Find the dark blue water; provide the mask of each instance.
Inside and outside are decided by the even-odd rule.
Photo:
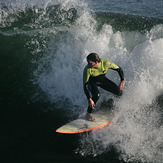
[[[163,120],[162,116],[163,100],[163,76],[162,72],[163,66],[163,10],[163,1],[159,0],[152,1],[150,0],[108,0],[102,1],[94,0],[84,1],[70,0],[46,1],[48,0],[36,1],[24,0],[6,1],[0,1],[0,109],[1,107],[0,116],[0,162],[8,163],[29,162],[107,162],[111,163],[130,162],[153,162],[161,163],[163,160],[163,145],[162,141],[163,129]],[[111,60],[123,68],[126,82],[122,99],[117,99],[110,93],[100,90],[101,96],[96,107],[98,109],[113,109],[115,117],[109,127],[101,130],[79,135],[65,135],[54,133],[57,128],[86,112],[87,105],[87,101],[83,91],[82,78],[83,69],[86,63],[85,57],[91,52],[96,52],[101,57]],[[106,76],[118,84],[119,79],[116,73],[110,70]]]
[[[114,0],[116,1],[110,0],[106,0],[103,2],[102,3],[97,0],[93,0],[88,2],[90,8],[99,12],[107,12],[116,13],[127,14],[143,16],[158,18],[162,18],[163,14],[162,8],[163,4],[163,1],[159,0],[151,1],[153,0]]]

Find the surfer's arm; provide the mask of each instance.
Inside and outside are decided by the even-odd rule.
[[[121,81],[124,81],[124,76],[123,69],[114,63],[110,61],[105,59],[105,61],[103,58],[104,62],[103,65],[105,70],[111,69],[117,71],[120,77]]]
[[[90,93],[88,86],[88,82],[84,84],[84,92],[88,100],[91,98]]]
[[[89,90],[88,83],[90,76],[89,69],[88,71],[88,67],[87,65],[84,69],[83,74],[83,82],[84,92],[88,100],[91,98],[90,91]]]
[[[123,70],[120,66],[119,68],[113,70],[117,71],[121,79],[121,81],[124,81],[124,75]]]
[[[93,109],[95,105],[95,104],[90,95],[90,92],[88,86],[88,81],[85,85],[84,83],[84,91],[86,96],[88,100],[88,104],[90,108],[91,107]]]
[[[119,85],[120,90],[123,90],[125,82],[124,79],[124,75],[123,70],[120,66],[119,68],[113,70],[117,71],[121,79],[121,81]]]

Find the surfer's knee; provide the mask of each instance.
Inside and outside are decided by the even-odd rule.
[[[97,93],[93,96],[93,101],[96,103],[100,97],[100,93],[99,92]]]
[[[99,100],[100,94],[100,93],[96,93],[98,94],[96,95]]]

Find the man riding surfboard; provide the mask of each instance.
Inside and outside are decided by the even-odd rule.
[[[100,96],[100,91],[99,93],[98,87],[100,87],[107,91],[111,92],[116,95],[119,96],[123,95],[122,94],[122,91],[124,87],[125,82],[124,81],[124,76],[122,68],[118,66],[114,63],[106,59],[100,58],[99,58],[98,54],[94,53],[90,53],[87,57],[87,61],[88,63],[85,67],[83,73],[83,77],[84,91],[86,96],[88,100],[88,106],[86,118],[91,121],[96,121],[92,114],[92,111],[94,107]],[[105,76],[108,70],[108,69],[112,69],[118,72],[119,75],[121,80],[119,86],[114,83]]]

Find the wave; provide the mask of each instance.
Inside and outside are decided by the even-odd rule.
[[[103,12],[100,12],[96,13],[96,18],[99,24],[99,28],[105,24],[110,24],[113,28],[114,29],[120,31],[138,31],[136,30],[143,32],[151,30],[153,27],[159,24],[163,24],[163,19],[161,18],[157,18],[141,16],[137,15],[114,13]]]
[[[163,23],[163,19],[158,17],[159,18],[148,17],[136,15],[131,15],[123,13],[101,12],[91,10],[88,8],[88,4],[83,1],[79,2],[75,0],[71,2],[72,1],[65,1],[67,2],[61,1],[37,1],[33,3],[23,0],[25,1],[12,1],[14,2],[4,1],[0,2],[1,6],[0,11],[0,27],[8,29],[10,27],[11,29],[15,28],[22,28],[26,30],[36,28],[47,28],[56,26],[61,25],[70,27],[77,19],[81,15],[83,11],[85,12],[89,12],[94,15],[94,19],[98,22],[97,28],[101,28],[104,24],[108,24],[112,26],[116,30],[125,31],[123,30],[131,31],[135,30],[142,31],[148,31],[156,25]]]
[[[99,134],[94,132],[86,139],[91,141],[86,141],[85,137],[81,138],[82,147],[79,147],[78,152],[84,155],[89,154],[99,155],[109,149],[110,145],[114,146],[120,154],[121,159],[125,161],[159,162],[163,159],[162,152],[162,137],[163,133],[161,120],[162,114],[157,98],[162,95],[163,89],[163,77],[162,73],[163,65],[162,48],[163,40],[163,30],[162,19],[155,19],[129,15],[110,13],[97,13],[89,9],[87,3],[83,1],[80,3],[74,0],[68,1],[48,1],[50,2],[42,1],[34,4],[29,1],[28,5],[19,2],[1,6],[0,21],[1,27],[0,32],[3,37],[8,38],[8,36],[15,38],[14,41],[17,41],[15,36],[20,36],[24,38],[24,49],[28,49],[32,57],[31,62],[33,66],[33,84],[40,89],[43,93],[37,92],[36,94],[40,93],[40,100],[42,100],[42,95],[46,96],[46,100],[50,103],[59,103],[65,105],[71,105],[70,110],[74,109],[74,105],[78,107],[77,114],[80,114],[86,111],[87,101],[83,91],[82,78],[83,69],[86,63],[86,57],[89,53],[94,52],[98,53],[100,57],[108,59],[122,67],[124,71],[126,83],[123,97],[119,100],[107,92],[101,91],[101,98],[97,105],[100,109],[102,103],[112,98],[114,99],[114,109],[116,116],[110,127],[103,131]],[[109,71],[107,75],[109,78],[118,84],[119,80],[118,76],[113,71]],[[92,140],[97,150],[91,144]]]
[[[1,16],[0,26],[1,24],[1,29],[3,29],[5,30],[17,28],[25,30],[39,29],[53,27],[62,25],[65,26],[70,26],[74,21],[77,15],[76,10],[73,8],[67,9],[69,10],[62,9],[60,5],[53,5],[55,6],[50,6],[45,9],[33,7],[31,8],[26,8],[23,10],[21,9],[20,11],[19,9],[13,12],[6,12],[3,10],[2,9],[0,14]]]

